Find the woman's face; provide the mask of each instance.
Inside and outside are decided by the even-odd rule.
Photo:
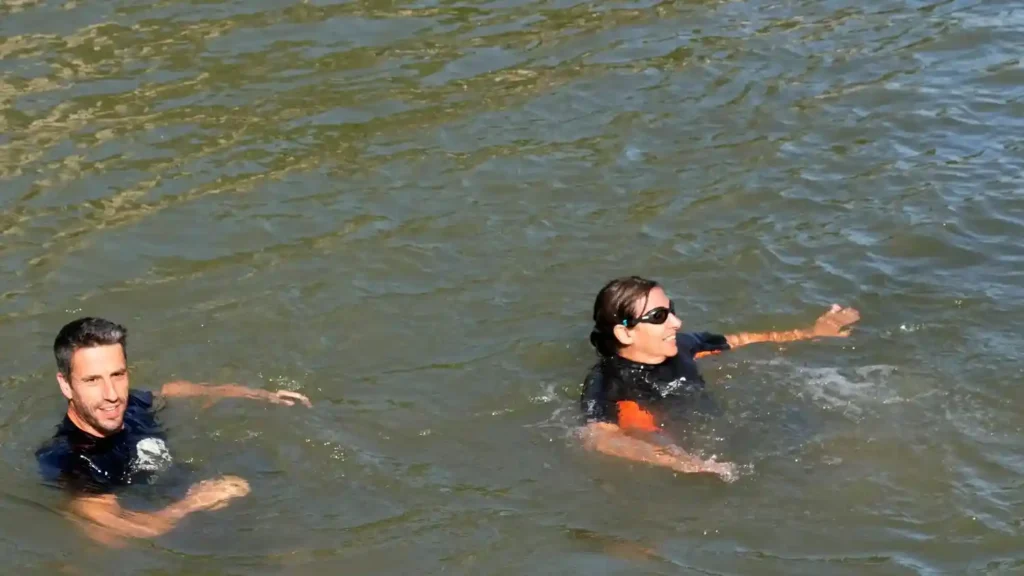
[[[678,353],[676,334],[682,325],[682,321],[672,312],[665,313],[673,305],[661,287],[654,287],[645,298],[641,298],[635,303],[633,319],[642,320],[627,326],[616,326],[615,333],[621,344],[620,355],[628,359],[643,363],[658,364]],[[663,317],[665,322],[654,323]]]

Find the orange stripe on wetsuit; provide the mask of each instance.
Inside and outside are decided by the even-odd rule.
[[[634,401],[620,401],[616,403],[618,414],[618,427],[626,429],[638,430],[648,432],[654,432],[660,430],[655,422],[653,414],[642,408]],[[722,350],[715,350],[711,351],[702,351],[695,354],[693,358],[698,359],[713,355],[721,354]]]
[[[618,426],[623,429],[632,430],[638,430],[648,432],[654,432],[660,430],[656,424],[653,415],[639,406],[635,401],[620,401],[616,403],[618,415]]]

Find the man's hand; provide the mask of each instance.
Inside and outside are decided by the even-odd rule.
[[[236,498],[243,497],[251,491],[247,481],[239,477],[230,475],[219,478],[200,482],[191,487],[184,499],[183,504],[191,512],[206,510],[218,510],[227,506],[230,501]]]
[[[860,315],[858,311],[851,307],[844,308],[834,303],[828,311],[817,319],[811,331],[813,337],[848,337],[850,332],[848,327],[856,322],[860,319]]]

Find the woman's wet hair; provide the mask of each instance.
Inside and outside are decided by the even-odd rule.
[[[54,346],[54,353],[58,369],[66,378],[71,378],[71,361],[74,353],[77,349],[120,344],[126,356],[127,331],[125,327],[110,321],[100,318],[86,317],[70,322],[62,328],[55,339]]]
[[[622,324],[624,320],[633,320],[642,309],[637,310],[637,301],[645,302],[651,291],[660,285],[655,281],[636,276],[613,279],[601,289],[595,300],[593,312],[594,327],[589,340],[601,356],[607,357],[616,356],[621,346],[614,333],[614,326]]]

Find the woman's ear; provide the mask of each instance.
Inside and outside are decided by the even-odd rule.
[[[631,331],[626,326],[619,324],[614,327],[613,333],[620,344],[624,347],[632,345],[634,341]]]

